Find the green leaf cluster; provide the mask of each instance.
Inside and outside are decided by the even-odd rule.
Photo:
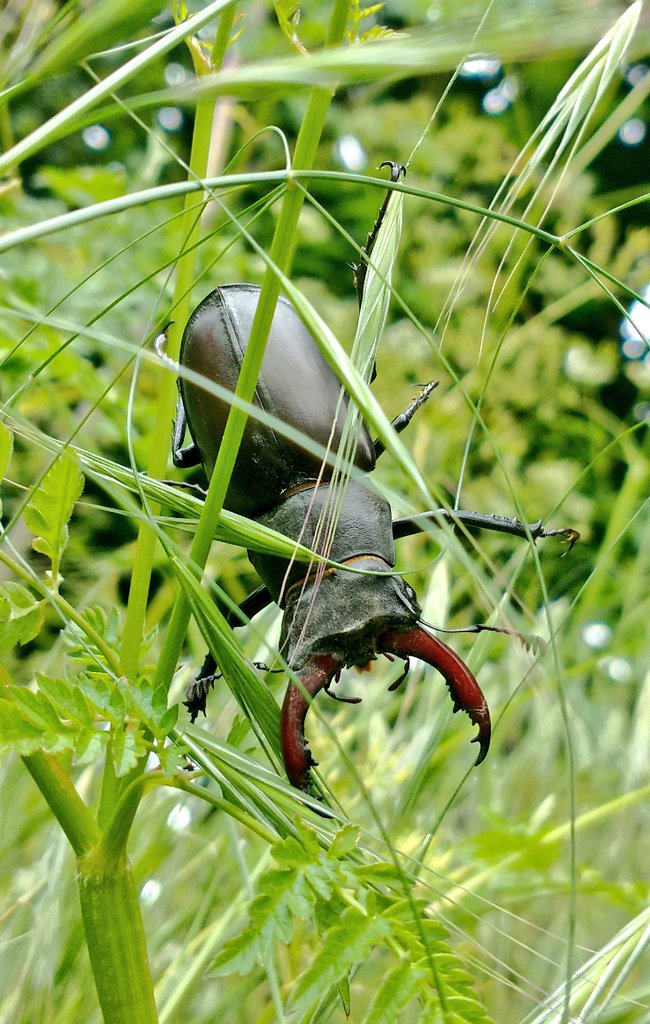
[[[0,747],[26,755],[42,750],[54,754],[71,753],[73,764],[80,766],[96,761],[109,748],[117,778],[125,776],[159,744],[163,743],[176,721],[177,707],[168,708],[166,691],[162,688],[153,691],[147,679],[141,678],[129,684],[124,679],[111,677],[101,666],[99,655],[88,642],[82,643],[78,629],[71,629],[69,659],[75,670],[66,678],[52,678],[40,673],[36,676],[34,689],[25,686],[7,685],[0,690]],[[102,610],[90,610],[86,613],[96,628],[107,621]]]
[[[489,1024],[489,1019],[475,994],[471,978],[452,949],[446,928],[427,914],[426,900],[414,896],[401,872],[387,870],[387,865],[367,866],[354,853],[359,831],[349,825],[337,832],[326,849],[311,829],[299,827],[296,834],[274,845],[270,851],[277,865],[261,875],[253,901],[249,904],[249,924],[223,947],[213,966],[218,974],[249,973],[254,965],[267,966],[275,956],[278,943],[290,944],[298,930],[298,922],[310,922],[318,938],[305,939],[303,924],[300,941],[316,951],[292,987],[288,997],[288,1009],[308,1017],[338,993],[345,1003],[350,997],[350,982],[371,956],[388,955],[396,962],[384,972],[384,977],[363,1019],[365,1024],[404,1019]],[[421,1004],[420,1012],[413,1016],[415,999]],[[410,1018],[399,1016],[410,1007]]]

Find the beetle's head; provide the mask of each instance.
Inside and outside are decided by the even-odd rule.
[[[344,569],[330,568],[310,574],[290,587],[285,599],[281,641],[282,650],[288,664],[299,670],[317,653],[333,653],[342,658],[345,665],[365,665],[376,656],[378,636],[389,628],[408,628],[418,621],[421,612],[414,590],[403,578],[395,574],[393,568],[377,554],[347,558]]]
[[[283,755],[288,778],[299,789],[308,789],[309,769],[314,764],[304,733],[304,722],[311,701],[321,689],[328,689],[346,666],[365,665],[380,653],[405,659],[416,657],[429,663],[443,675],[454,703],[454,711],[464,710],[480,729],[475,741],[481,744],[476,765],[486,757],[490,740],[490,717],[486,701],[472,673],[450,647],[435,638],[419,624],[420,610],[414,590],[378,556],[365,556],[350,560],[350,568],[359,571],[327,570],[322,577],[308,577],[302,585],[294,585],[287,597],[282,632],[282,643],[286,659],[296,672],[297,680],[290,683],[283,703],[281,729]]]

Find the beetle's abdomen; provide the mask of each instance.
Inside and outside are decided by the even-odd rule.
[[[337,414],[340,385],[313,338],[287,299],[279,298],[254,398],[255,404],[326,448],[336,419],[332,448],[335,453],[340,441],[347,403],[343,402]],[[257,286],[239,284],[216,289],[202,301],[190,317],[183,336],[180,358],[181,365],[234,392],[260,294]],[[279,502],[284,491],[320,474],[320,460],[261,422],[248,420],[225,503],[226,508],[254,517]],[[187,381],[181,379],[181,392],[190,431],[208,476],[212,474],[230,407],[228,402]],[[354,462],[360,468],[368,472],[374,467],[374,453],[370,437],[365,427],[361,432]],[[326,466],[325,480],[331,472]]]

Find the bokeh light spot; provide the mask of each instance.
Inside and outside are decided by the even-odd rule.
[[[358,171],[364,169],[367,165],[368,159],[367,154],[364,148],[356,137],[350,134],[345,134],[337,141],[335,149],[336,157],[339,163],[348,169],[354,171]]]
[[[645,122],[639,117],[635,117],[627,120],[621,127],[618,132],[618,137],[620,142],[629,147],[634,147],[640,145],[645,139],[647,132],[647,127]]]
[[[587,624],[583,627],[582,634],[583,641],[590,647],[594,649],[605,649],[611,641],[612,635],[612,630],[610,626],[603,622],[596,621]]]
[[[104,126],[96,124],[85,128],[82,133],[82,138],[84,143],[88,148],[98,152],[105,150],[111,144],[111,134]]]

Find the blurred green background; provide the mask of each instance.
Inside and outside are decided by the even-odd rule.
[[[407,196],[394,300],[380,350],[373,392],[391,417],[410,402],[414,383],[439,378],[440,386],[403,437],[438,502],[578,528],[582,540],[566,558],[555,539],[538,544],[539,567],[526,544],[496,535],[452,545],[422,537],[401,542],[398,563],[423,600],[427,620],[453,628],[487,620],[505,593],[500,624],[548,638],[550,622],[559,630],[554,646],[540,661],[509,637],[453,638],[478,675],[497,722],[488,762],[467,778],[469,725],[453,718],[442,683],[414,667],[406,687],[389,696],[379,676],[345,679],[342,692],[365,697],[359,709],[331,703],[320,709],[361,775],[394,848],[419,861],[422,892],[448,928],[487,1012],[495,1022],[562,1020],[561,1015],[534,1016],[567,975],[594,956],[610,961],[607,944],[648,908],[647,848],[650,738],[648,453],[649,309],[631,295],[650,296],[648,185],[650,162],[646,11],[638,34],[592,111],[574,150],[545,178],[550,158],[533,167],[512,214],[559,236],[594,219],[573,241],[606,288],[565,252],[554,250],[540,265],[544,245],[501,225],[467,264],[479,216],[442,203]],[[144,469],[160,370],[143,361],[134,379],[130,352],[169,318],[181,201],[168,199],[44,236],[0,256],[0,393],[8,415],[62,441],[81,425],[74,443],[126,465]],[[161,789],[141,807],[131,847],[142,896],[153,971],[169,1021],[277,1020],[266,969],[182,986],[187,961],[241,929],[256,877],[269,864],[266,844],[223,816]],[[522,53],[515,61],[473,46],[409,168],[407,184],[487,208],[534,133],[584,55],[615,21],[625,4],[518,2],[494,5],[495,36]],[[9,753],[0,763],[0,918],[0,1021],[25,1023],[98,1020],[76,905],[72,857],[18,757]],[[0,185],[0,213],[4,233],[128,193],[184,179],[192,133],[193,107],[170,104],[110,115],[39,149]],[[406,161],[450,82],[452,62],[446,71],[351,83],[338,90],[330,109],[315,166],[374,175],[382,160]],[[124,61],[122,49],[34,74],[49,39],[66,38],[84,6],[33,3],[27,11],[9,3],[1,14],[6,89],[0,132],[6,150]],[[380,193],[357,183],[321,179],[308,188],[329,217],[308,201],[301,218],[292,278],[349,350],[358,309],[349,266],[358,256],[336,225],[362,245],[376,215]],[[68,601],[124,614],[138,524],[90,479],[74,515],[63,570]],[[284,166],[283,134],[292,145],[305,111],[304,89],[220,100],[213,143],[214,170],[259,172]],[[219,283],[262,280],[263,262],[217,210],[207,206],[192,298],[193,305]],[[359,28],[435,32],[449,40],[476,27],[486,10],[480,3],[388,3]],[[577,1021],[650,1021],[650,973],[642,939],[622,947],[630,971]],[[314,714],[309,735],[324,776],[372,848],[384,849],[369,805]],[[269,4],[247,3],[228,60],[236,67],[284,58],[293,51]],[[59,620],[51,613],[37,639],[4,655],[12,681],[28,685],[36,672],[61,673],[64,655]],[[50,458],[45,449],[19,435],[2,493],[7,523]],[[120,100],[182,86],[193,76],[190,53],[184,44],[149,66],[120,92]],[[176,588],[162,551],[158,552],[148,613],[149,663],[154,663]],[[261,756],[224,685],[210,698],[210,729],[253,757]],[[238,601],[257,585],[244,551],[217,544],[209,569]],[[308,922],[296,922],[290,944],[278,943],[276,966],[280,989],[299,973],[316,939]],[[353,1020],[361,1020],[385,969],[385,953],[374,952],[352,978]],[[170,13],[163,8],[150,26],[148,10],[132,26],[115,17],[104,46],[116,47],[170,26]],[[306,4],[296,32],[306,50],[319,50],[330,5]],[[408,507],[422,507],[411,481],[385,456],[376,477]],[[239,636],[250,658],[271,659],[262,637],[277,637],[276,612]],[[205,644],[192,625],[174,699],[199,666]],[[7,540],[41,571],[44,567],[19,516]],[[264,181],[228,195],[229,209],[238,216],[269,190]],[[251,228],[259,245],[269,247],[276,209],[262,213]],[[91,795],[98,780],[93,765],[78,769],[78,788]],[[345,1020],[340,1004],[311,1019]],[[475,424],[470,403],[479,402],[487,432]]]

